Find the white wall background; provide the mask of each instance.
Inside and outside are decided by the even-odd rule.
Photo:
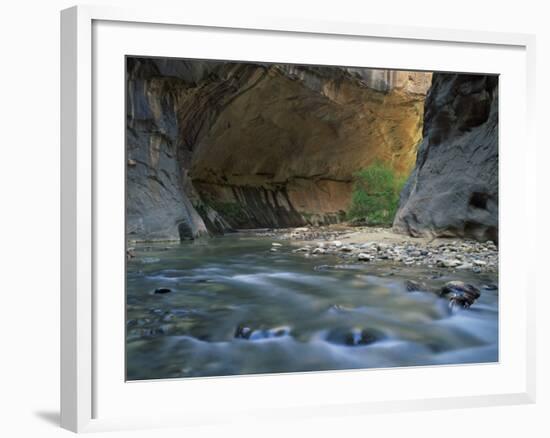
[[[4,2],[0,16],[1,48],[0,75],[0,182],[1,198],[0,279],[0,435],[7,437],[34,437],[67,436],[71,433],[58,429],[59,305],[59,10],[74,5],[72,0],[31,0],[15,2]],[[282,422],[260,429],[256,426],[192,429],[109,433],[113,437],[137,436],[150,437],[178,436],[245,437],[307,436],[322,437],[336,436],[407,437],[443,437],[520,436],[537,437],[550,436],[548,417],[550,413],[549,346],[549,292],[545,276],[548,263],[548,237],[543,235],[548,208],[545,204],[548,182],[549,146],[543,133],[548,121],[546,103],[550,101],[549,87],[546,83],[550,68],[550,31],[545,2],[526,0],[519,2],[464,0],[447,1],[431,0],[376,2],[345,0],[279,0],[267,3],[259,0],[206,0],[198,5],[193,2],[161,0],[95,1],[99,4],[193,8],[222,11],[228,16],[240,14],[290,16],[335,20],[503,31],[537,33],[537,102],[539,202],[538,283],[538,401],[536,405],[339,418],[314,419],[306,421]]]

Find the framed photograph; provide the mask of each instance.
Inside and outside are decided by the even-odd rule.
[[[271,18],[234,20],[174,11],[143,11],[81,6],[62,11],[62,219],[61,426],[76,432],[198,424],[280,416],[304,417],[534,402],[534,363],[533,252],[535,189],[533,133],[534,36],[524,35]]]

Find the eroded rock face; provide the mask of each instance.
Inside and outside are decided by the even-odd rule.
[[[408,173],[414,164],[422,128],[425,95],[431,83],[431,74],[350,68],[253,64],[200,61],[139,59],[128,59],[127,149],[128,153],[127,219],[129,237],[139,239],[192,238],[207,232],[221,232],[231,228],[277,227],[332,223],[341,220],[350,203],[353,173],[377,160],[390,164],[399,173]]]
[[[401,195],[400,205],[394,221],[394,230],[417,236],[451,236],[470,237],[479,240],[498,241],[498,76],[433,73],[433,83],[425,102],[424,138],[419,148],[415,167]]]
[[[220,222],[227,226],[216,214],[207,209],[203,220],[193,205],[193,200],[199,199],[188,177],[184,166],[185,156],[179,136],[180,123],[177,111],[182,98],[182,93],[187,87],[187,80],[169,75],[178,73],[190,81],[201,73],[179,66],[182,71],[178,72],[169,69],[163,71],[164,64],[162,60],[152,62],[129,59],[127,69],[127,118],[126,133],[127,165],[126,222],[128,238],[132,240],[168,240],[191,239],[208,233],[205,221],[211,216],[213,224]]]

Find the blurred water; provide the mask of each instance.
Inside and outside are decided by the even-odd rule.
[[[396,267],[391,265],[367,264],[344,266],[333,256],[306,257],[290,252],[294,248],[285,242],[278,252],[269,252],[272,240],[232,235],[212,239],[169,245],[163,244],[136,248],[136,258],[128,262],[127,281],[127,376],[129,380],[144,379],[328,370],[360,368],[491,362],[498,360],[498,291],[482,289],[482,296],[470,310],[450,311],[447,301],[431,293],[406,291],[404,283],[407,279],[420,280],[435,288],[450,280],[468,281],[480,288],[484,284],[497,282],[496,274],[448,273],[421,268]],[[170,293],[154,294],[156,288],[170,288]]]

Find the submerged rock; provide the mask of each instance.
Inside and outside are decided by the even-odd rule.
[[[236,329],[234,337],[236,338],[243,339],[248,339],[252,333],[252,329],[250,327],[244,326],[238,326]]]
[[[275,327],[277,328],[255,330],[250,334],[249,339],[250,341],[265,339],[277,338],[290,335],[290,328],[286,327]]]
[[[329,313],[333,313],[336,312],[336,313],[349,311],[354,310],[350,307],[338,304],[333,304],[335,305],[331,305],[328,310]]]
[[[328,342],[336,344],[351,346],[370,345],[383,337],[381,333],[373,329],[355,328],[351,329],[335,329],[329,332],[326,338]]]
[[[158,336],[166,334],[166,329],[162,327],[154,327],[150,328],[138,328],[129,330],[127,334],[127,340],[133,340],[143,338],[149,338]]]
[[[277,327],[269,329],[252,329],[247,326],[243,326],[239,325],[236,330],[234,337],[238,339],[243,339],[253,341],[265,339],[277,338],[285,336],[289,336],[291,332],[290,328],[286,326]]]
[[[139,261],[144,264],[149,264],[158,263],[160,262],[160,258],[156,257],[144,257]]]
[[[426,285],[425,283],[422,283],[411,280],[407,280],[405,283],[405,287],[408,292],[423,291],[429,291],[429,289]]]
[[[170,293],[173,291],[169,288],[161,287],[162,288],[157,288],[154,290],[154,294],[165,294]]]

